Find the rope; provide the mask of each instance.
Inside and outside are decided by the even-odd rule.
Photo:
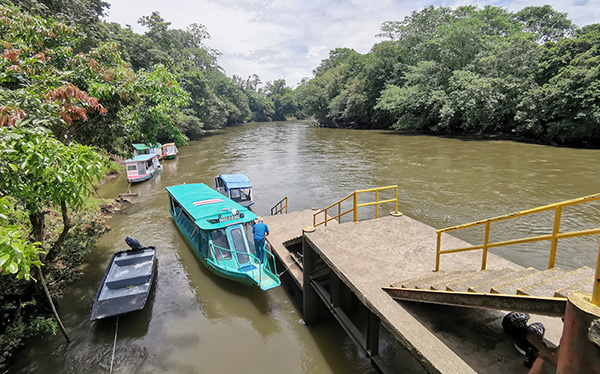
[[[113,365],[115,354],[116,347],[117,335],[119,318],[117,315],[117,317],[115,331],[115,335],[113,345],[112,356],[110,366],[110,373],[112,373],[113,369]]]
[[[286,268],[285,270],[278,274],[276,275],[279,277],[285,273],[285,272],[289,270],[289,268]]]

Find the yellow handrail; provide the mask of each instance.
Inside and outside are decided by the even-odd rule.
[[[313,214],[313,226],[316,227],[323,224],[326,226],[329,221],[336,220],[341,224],[341,217],[352,212],[353,214],[353,221],[358,223],[358,208],[367,206],[376,205],[375,215],[378,219],[378,212],[379,204],[394,202],[395,204],[395,208],[394,212],[398,212],[398,188],[397,184],[392,186],[381,187],[362,190],[358,190],[325,208]],[[375,192],[375,201],[373,202],[358,204],[358,195],[362,193],[367,193],[369,192]],[[395,194],[393,199],[379,200],[379,192],[385,190],[390,190],[394,188]],[[352,202],[353,206],[348,210],[342,212],[341,204],[352,197]],[[331,216],[328,210],[337,207],[337,215]],[[324,214],[324,219],[320,222],[317,223],[317,216],[322,213]]]
[[[288,212],[287,207],[288,209],[288,197],[286,196],[271,208],[271,215],[275,215],[283,212],[283,209],[285,209],[285,213],[287,214]]]
[[[543,206],[509,214],[465,224],[446,228],[437,231],[436,271],[439,271],[441,255],[483,249],[481,270],[485,270],[486,266],[488,249],[497,247],[541,241],[550,240],[550,252],[549,256],[548,269],[554,268],[558,241],[560,239],[594,235],[600,234],[600,228],[560,233],[560,226],[562,211],[563,207],[570,206],[600,200],[600,193],[579,198]],[[491,223],[497,222],[520,217],[550,210],[554,210],[554,220],[551,234],[516,239],[490,243],[489,240]],[[485,225],[484,244],[462,248],[445,250],[441,250],[442,233],[453,231],[484,225]],[[596,267],[596,279],[592,299],[594,305],[600,306],[600,247]]]

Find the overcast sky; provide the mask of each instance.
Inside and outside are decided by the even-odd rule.
[[[330,50],[341,47],[351,48],[364,54],[381,39],[375,37],[384,21],[401,21],[414,10],[418,11],[429,5],[454,7],[469,4],[501,6],[511,11],[517,11],[527,6],[551,4],[555,10],[566,13],[577,26],[600,23],[600,0],[509,0],[487,1],[359,0],[119,0],[106,0],[111,3],[106,21],[132,26],[136,32],[141,33],[147,31],[136,22],[142,16],[148,15],[157,10],[165,20],[172,23],[170,28],[183,29],[193,23],[204,24],[212,38],[205,43],[222,53],[218,61],[228,76],[237,75],[245,79],[254,74],[258,74],[263,83],[283,78],[289,86],[296,86],[303,77],[310,77],[312,71],[323,59],[327,58]]]

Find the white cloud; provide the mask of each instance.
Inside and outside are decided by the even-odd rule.
[[[160,0],[123,0],[113,2],[109,11],[108,21],[131,25],[137,33],[146,31],[136,23],[140,17],[158,11],[165,20],[171,23],[171,28],[185,29],[191,22],[205,25],[212,38],[205,44],[222,52],[219,63],[225,70],[228,76],[237,75],[244,79],[253,74],[258,74],[263,82],[284,78],[289,85],[295,85],[304,77],[308,77],[321,60],[327,57],[330,50],[342,47],[351,48],[361,53],[365,53],[380,40],[375,37],[383,21],[402,20],[413,11],[418,11],[428,5],[458,6],[468,4],[501,6],[511,11],[517,11],[527,6],[538,6],[550,3],[555,10],[568,13],[571,20],[580,26],[600,22],[600,0],[492,0],[488,1],[442,0],[428,3],[423,1],[391,0],[368,1],[360,0],[174,0],[167,2]]]

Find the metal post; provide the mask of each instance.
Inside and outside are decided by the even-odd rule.
[[[562,206],[557,206],[555,212],[555,216],[552,234],[551,245],[551,250],[549,260],[548,269],[554,268],[555,264],[555,259],[557,250],[557,246],[558,238],[556,237],[559,233],[560,229],[561,214],[562,210]]]
[[[375,195],[376,205],[375,204],[376,208],[376,212],[375,213],[377,219],[378,217],[378,210],[379,206],[378,195],[379,190],[376,190],[375,193],[376,197]]]
[[[441,242],[441,237],[442,233],[438,231],[437,236],[437,242],[436,261],[436,265],[435,270],[436,272],[439,271],[440,264],[440,260]]]
[[[488,250],[487,246],[489,241],[490,226],[490,222],[485,223],[485,232],[483,248],[482,268],[481,269],[482,271],[486,269],[487,259]]]
[[[325,214],[325,218],[324,225],[327,226],[327,222],[328,218],[327,213],[327,209],[325,209],[324,214]]]
[[[357,195],[356,190],[353,195],[354,211],[353,218],[354,222],[358,222],[358,218],[357,205],[358,205],[357,200]]]
[[[395,189],[395,212],[398,212],[398,187],[396,184]]]

